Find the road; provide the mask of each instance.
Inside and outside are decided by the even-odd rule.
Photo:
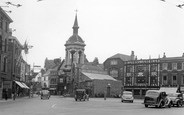
[[[153,107],[146,108],[141,104],[143,100],[134,100],[134,103],[122,103],[119,98],[108,98],[105,100],[102,98],[92,98],[91,97],[89,101],[81,101],[76,102],[73,98],[69,98],[69,97],[65,98],[58,96],[53,96],[48,100],[41,100],[39,96],[38,98],[37,96],[33,98],[26,98],[18,99],[14,101],[2,102],[0,102],[0,115],[123,115],[121,114],[128,115],[182,115],[184,112],[184,106],[182,107],[160,108],[162,109]]]

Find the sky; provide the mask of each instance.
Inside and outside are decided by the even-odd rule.
[[[46,58],[51,59],[58,58],[65,59],[65,47],[64,45],[69,38],[73,33],[73,28],[72,30],[77,8],[77,14],[79,29],[79,34],[86,43],[85,52],[86,56],[89,61],[93,61],[96,56],[98,58],[100,63],[102,63],[108,58],[118,53],[130,55],[133,50],[138,59],[149,59],[149,57],[154,58],[162,57],[165,51],[166,57],[176,57],[181,56],[184,52],[183,41],[184,43],[184,6],[183,9],[175,6],[184,2],[181,0],[165,0],[166,2],[158,0],[45,0],[38,2],[35,0],[0,0],[0,6],[7,5],[4,3],[8,1],[17,4],[21,4],[22,6],[18,8],[13,6],[2,8],[5,10],[11,10],[13,13],[7,13],[14,22],[10,24],[10,28],[17,30],[12,33],[20,42],[22,45],[27,40],[29,45],[33,45],[33,48],[29,50],[29,54],[23,54],[25,59],[31,66],[36,65],[44,66],[44,62]]]

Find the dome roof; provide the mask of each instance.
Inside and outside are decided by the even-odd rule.
[[[84,42],[81,37],[77,34],[74,34],[67,40],[66,44],[84,44]]]

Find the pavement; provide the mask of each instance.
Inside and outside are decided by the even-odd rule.
[[[33,98],[39,96],[37,95],[33,95],[33,97],[26,96],[22,97],[16,97],[16,99],[14,100],[12,99],[14,98],[10,99],[6,99],[8,100],[2,99],[0,101],[0,103],[4,103],[5,102],[16,101],[18,99],[29,98]]]

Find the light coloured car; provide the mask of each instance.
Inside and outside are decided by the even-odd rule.
[[[41,93],[41,99],[45,98],[48,99],[50,98],[50,92],[47,90],[42,90]]]
[[[183,97],[182,93],[168,93],[167,96],[171,99],[173,107],[174,106],[176,105],[178,107],[183,105]]]
[[[121,98],[121,102],[128,101],[133,103],[134,99],[133,95],[131,91],[123,91]]]

